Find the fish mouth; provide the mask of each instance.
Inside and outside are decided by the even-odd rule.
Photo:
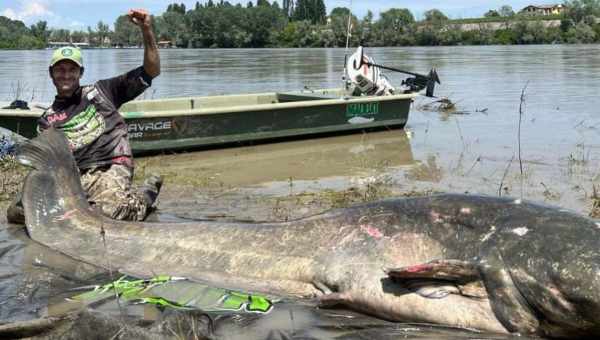
[[[591,334],[598,334],[600,327],[597,322],[598,310],[597,304],[593,304],[590,309],[586,307],[591,304],[591,300],[582,298],[576,300],[566,296],[562,289],[554,282],[545,282],[527,273],[524,269],[511,270],[511,275],[514,281],[515,286],[523,298],[528,307],[539,320],[539,334],[544,336],[553,337],[585,337]]]

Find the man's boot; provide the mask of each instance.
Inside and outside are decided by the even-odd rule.
[[[157,175],[151,175],[145,180],[143,185],[139,189],[143,195],[144,201],[147,207],[146,217],[156,209],[153,206],[159,194],[163,181],[161,176]]]

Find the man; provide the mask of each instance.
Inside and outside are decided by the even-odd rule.
[[[49,68],[49,73],[57,92],[55,100],[38,121],[38,131],[53,127],[63,131],[68,140],[81,174],[81,182],[91,204],[111,218],[125,220],[143,220],[149,212],[159,192],[162,182],[159,176],[151,176],[140,190],[132,189],[133,167],[133,160],[127,134],[127,127],[124,120],[117,110],[125,103],[135,98],[151,85],[152,79],[160,74],[160,60],[151,23],[151,17],[145,10],[133,9],[128,14],[131,21],[141,29],[144,46],[144,58],[142,66],[116,77],[99,81],[92,85],[80,86],[79,82],[84,72],[81,51],[74,47],[59,48],[53,53]],[[14,203],[7,211],[7,216],[10,222],[22,222],[22,207]]]

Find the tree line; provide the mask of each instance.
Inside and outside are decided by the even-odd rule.
[[[600,43],[600,0],[570,0],[564,2],[566,9],[562,14],[551,17],[535,17],[517,13],[509,6],[489,10],[482,18],[459,20],[450,20],[441,10],[433,9],[425,12],[420,20],[416,20],[411,11],[405,8],[393,8],[381,13],[377,21],[370,10],[362,19],[355,16],[348,8],[336,7],[328,15],[323,0],[282,0],[281,6],[277,1],[262,0],[235,5],[223,0],[216,2],[209,0],[203,3],[197,2],[193,8],[188,8],[183,4],[171,3],[163,14],[154,17],[154,30],[159,41],[169,41],[175,46],[183,48],[294,47],[344,47],[348,37],[350,46],[426,46],[449,45],[524,44],[557,43]],[[94,28],[88,27],[86,31],[71,31],[64,29],[50,29],[44,20],[28,27],[23,22],[0,16],[0,48],[32,49],[45,47],[49,41],[89,42],[93,46],[104,47],[141,45],[141,38],[138,28],[129,22],[127,16],[122,15],[114,22],[114,30],[101,21]],[[560,25],[548,25],[548,19],[553,19]],[[484,25],[496,22],[496,26]],[[348,26],[351,34],[347,36]],[[467,30],[466,24],[471,24]]]

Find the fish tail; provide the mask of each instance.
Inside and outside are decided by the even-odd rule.
[[[76,170],[75,162],[69,148],[67,140],[63,133],[56,129],[51,128],[41,133],[37,138],[19,144],[18,149],[17,159],[21,164],[32,167],[37,170],[51,170],[57,167],[63,167],[66,165],[70,165]]]
[[[62,132],[53,128],[51,128],[41,133],[37,138],[27,141],[19,145],[16,159],[22,164],[33,168],[25,180],[23,187],[23,204],[26,224],[29,232],[41,227],[48,227],[57,221],[62,221],[75,211],[81,211],[89,206],[80,181],[80,175],[66,138]]]

